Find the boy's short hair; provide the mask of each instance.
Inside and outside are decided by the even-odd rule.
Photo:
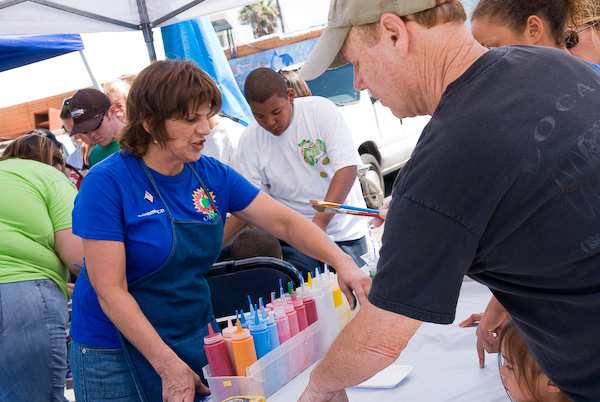
[[[252,228],[244,231],[238,235],[231,245],[231,255],[232,259],[237,260],[255,257],[272,257],[282,259],[282,249],[279,240],[263,230],[256,228]]]
[[[263,103],[275,95],[282,98],[287,98],[288,94],[288,87],[285,78],[280,74],[269,68],[257,68],[250,73],[246,79],[244,87],[245,96],[248,102],[252,102]]]

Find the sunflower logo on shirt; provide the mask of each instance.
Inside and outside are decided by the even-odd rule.
[[[193,198],[194,208],[200,213],[206,216],[210,221],[214,221],[217,216],[217,212],[214,207],[215,199],[214,193],[210,192],[208,195],[204,189],[205,188],[199,188],[193,192]]]
[[[322,139],[317,139],[316,141],[304,139],[298,143],[298,147],[305,162],[311,166],[319,168],[319,163],[322,167],[330,164],[330,160],[327,154],[327,149],[326,144]],[[323,170],[322,169],[319,173],[322,178],[326,178],[329,176],[328,173]]]

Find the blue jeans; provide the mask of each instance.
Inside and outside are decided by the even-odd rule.
[[[64,391],[67,362],[66,331],[67,299],[52,280],[33,280],[4,284],[0,284],[0,401],[21,402],[65,402]]]
[[[319,261],[302,253],[293,247],[282,241],[281,240],[283,259],[293,265],[305,276],[309,271],[313,275],[315,267],[323,268],[323,264]],[[355,240],[336,242],[337,245],[347,254],[351,256],[356,264],[360,267],[366,263],[359,257],[367,253],[367,243],[366,236],[363,237]]]
[[[136,386],[124,356],[122,349],[90,348],[71,340],[70,363],[73,376],[76,402],[141,402],[137,391]]]

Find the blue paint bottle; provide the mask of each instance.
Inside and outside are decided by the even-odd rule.
[[[254,310],[254,320],[249,322],[249,326],[250,332],[254,340],[256,351],[257,358],[259,359],[266,354],[271,351],[273,347],[272,347],[270,331],[267,328],[267,324],[265,321],[261,321],[259,317],[258,310]]]
[[[275,349],[279,344],[279,337],[275,320],[273,315],[267,313],[264,307],[262,298],[259,298],[260,311],[263,321],[267,324],[267,328],[269,331],[271,342],[272,349]]]

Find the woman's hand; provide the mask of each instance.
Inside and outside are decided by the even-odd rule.
[[[360,270],[351,257],[344,255],[344,261],[335,265],[335,267],[338,277],[338,282],[340,289],[346,297],[352,309],[356,308],[356,297],[359,303],[363,304],[368,302],[367,298],[371,287],[371,280],[364,272]]]
[[[480,314],[473,314],[468,318],[459,324],[462,327],[469,327],[477,324],[477,329],[476,333],[477,339],[477,351],[479,360],[480,368],[485,368],[485,352],[492,353],[500,353],[500,335],[505,326],[510,319],[510,316],[500,303],[493,297],[489,303],[484,313]]]
[[[161,378],[162,386],[162,397],[164,402],[194,402],[196,393],[203,395],[210,395],[210,390],[201,381],[198,375],[184,362],[175,356],[171,361],[167,362],[163,368],[158,371]]]

